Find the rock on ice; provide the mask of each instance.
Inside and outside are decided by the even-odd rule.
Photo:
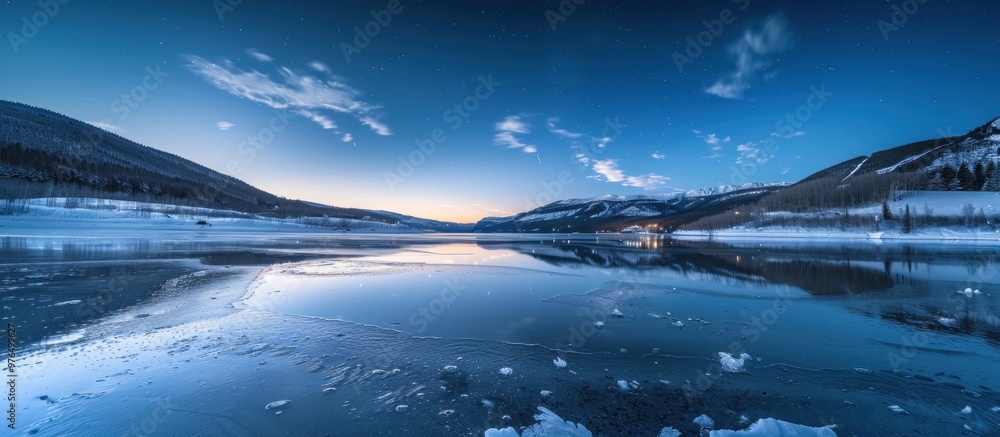
[[[743,353],[740,354],[739,358],[735,358],[727,352],[719,352],[720,362],[723,369],[728,372],[742,372],[745,360],[751,358],[749,354]]]

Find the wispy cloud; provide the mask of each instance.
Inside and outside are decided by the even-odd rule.
[[[754,142],[748,142],[738,145],[736,149],[740,154],[736,161],[738,165],[748,162],[755,162],[758,164],[765,164],[771,157]]]
[[[309,65],[310,68],[316,71],[327,73],[331,72],[330,68],[324,64],[318,61],[312,61]]]
[[[521,120],[519,116],[507,116],[503,121],[494,124],[497,132],[494,137],[494,144],[514,149],[519,149],[526,153],[536,153],[538,148],[534,145],[528,144],[522,142],[517,138],[517,134],[527,134],[531,133],[529,125]]]
[[[337,125],[330,119],[324,115],[315,112],[310,110],[304,109],[297,109],[292,112],[305,117],[315,122],[320,125],[324,129],[336,129]]]
[[[584,136],[584,134],[570,131],[557,127],[556,124],[559,120],[555,118],[550,118],[547,122],[547,127],[549,131],[555,134],[563,137],[572,139],[579,138]]]
[[[752,27],[745,30],[741,38],[728,47],[728,52],[736,67],[736,71],[719,79],[711,86],[704,91],[709,94],[728,99],[742,99],[744,93],[757,79],[760,73],[765,70],[771,65],[771,61],[765,58],[769,54],[786,50],[792,47],[792,36],[784,16],[773,16],[768,18],[757,28]],[[768,73],[772,78],[774,73]]]
[[[808,133],[805,131],[795,131],[795,132],[784,134],[777,132],[772,132],[769,136],[776,137],[785,139],[789,139],[804,136]]]
[[[351,142],[353,139],[353,137],[351,133],[346,133],[342,136],[341,141],[346,142]]]
[[[87,121],[87,123],[91,125],[110,132],[117,133],[121,133],[126,131],[126,129],[120,126],[111,123],[99,121]]]
[[[360,119],[363,125],[367,126],[379,135],[386,136],[392,135],[391,129],[385,124],[381,122],[370,116],[365,116]]]
[[[260,62],[264,62],[268,63],[273,61],[272,57],[260,52],[253,48],[249,48],[245,52]]]
[[[721,142],[730,142],[732,137],[727,136],[723,138],[720,138],[714,133],[706,135],[698,135],[698,137],[704,140],[707,144],[714,145],[718,144]]]
[[[187,68],[217,88],[238,97],[261,103],[276,109],[284,109],[307,118],[319,124],[325,129],[336,129],[336,123],[318,111],[330,111],[351,115],[380,135],[392,135],[389,127],[377,118],[380,107],[360,100],[360,91],[346,84],[331,80],[325,80],[310,75],[298,73],[287,67],[280,67],[276,69],[279,76],[277,80],[256,70],[243,70],[227,59],[219,64],[211,62],[197,56],[189,55]]]
[[[661,188],[665,187],[670,178],[653,173],[636,176],[628,176],[619,167],[618,160],[614,159],[596,160],[592,160],[581,154],[575,155],[581,163],[588,164],[596,174],[588,178],[606,181],[612,183],[620,183],[622,186],[642,188],[648,190]]]
[[[666,155],[658,152],[655,152],[651,154],[651,157],[655,159],[661,159],[661,160],[666,158]]]
[[[221,121],[217,122],[217,128],[222,131],[226,131],[230,129],[234,126],[236,126],[234,124],[226,121]]]

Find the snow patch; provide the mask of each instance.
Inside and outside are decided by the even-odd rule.
[[[265,410],[268,410],[281,408],[286,406],[290,404],[292,402],[289,400],[278,400],[280,401],[276,401],[269,403],[265,406]]]
[[[593,434],[581,424],[575,424],[570,421],[565,421],[551,411],[539,405],[538,409],[540,413],[534,416],[537,423],[523,430],[520,435],[513,427],[508,427],[501,429],[490,428],[485,433],[485,437],[552,437],[556,436],[563,437],[593,437]]]
[[[724,371],[737,373],[743,371],[744,361],[751,358],[751,356],[745,353],[740,354],[739,358],[734,357],[728,353],[724,352],[719,352],[720,362]]]
[[[891,405],[887,408],[891,411],[901,414],[908,414],[908,412],[904,409],[898,405]]]
[[[757,421],[744,430],[737,431],[727,430],[716,430],[709,433],[709,437],[819,437],[837,437],[833,430],[834,425],[822,427],[810,427],[783,421],[771,418],[765,418]]]

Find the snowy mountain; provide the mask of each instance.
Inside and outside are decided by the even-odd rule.
[[[989,171],[992,163],[992,170],[996,170],[1000,159],[1000,117],[961,136],[946,137],[909,144],[849,160],[820,171],[806,178],[801,182],[806,182],[832,176],[840,177],[842,183],[847,183],[865,174],[916,173],[923,176],[923,189],[975,191],[1000,189],[1000,171]],[[958,178],[963,165],[977,181],[966,181],[964,186]],[[978,164],[982,166],[977,175],[975,168]]]
[[[630,226],[654,226],[658,230],[670,230],[681,224],[703,216],[723,211],[735,206],[753,202],[765,195],[786,186],[786,184],[746,184],[739,186],[722,186],[684,192],[678,192],[655,195],[635,195],[629,196],[607,195],[584,199],[572,199],[557,201],[527,212],[508,217],[486,217],[475,226],[476,232],[586,232],[609,231],[615,232]]]
[[[46,110],[12,102],[0,100],[0,199],[18,199],[60,197],[102,198],[146,202],[235,211],[266,217],[328,217],[407,225],[416,229],[451,231],[471,230],[471,225],[461,225],[417,218],[388,212],[330,206],[280,197],[256,188],[234,177],[218,172],[175,155],[142,145],[81,121]]]

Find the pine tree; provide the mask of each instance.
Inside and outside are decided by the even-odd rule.
[[[960,167],[957,174],[958,186],[959,190],[966,191],[975,191],[975,177],[969,168],[967,164],[963,162]]]
[[[943,186],[942,188],[946,190],[950,189],[954,180],[956,176],[956,172],[951,166],[946,164],[940,171],[940,176]]]
[[[906,206],[902,222],[902,233],[907,234],[911,233],[913,229],[913,221],[909,206],[907,203]]]
[[[986,176],[984,167],[982,162],[977,162],[974,168],[975,184],[975,190],[982,190],[985,184],[986,180]]]
[[[887,201],[884,201],[882,205],[882,212],[883,220],[889,221],[894,219],[890,208]]]

